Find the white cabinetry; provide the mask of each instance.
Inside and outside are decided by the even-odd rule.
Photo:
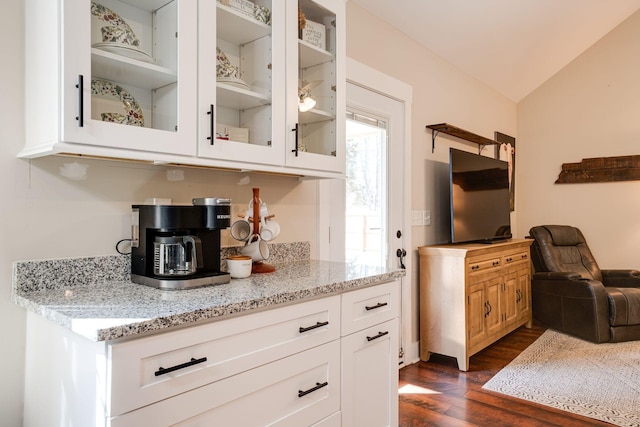
[[[298,1],[253,0],[256,6],[267,10],[271,20],[262,20],[214,0],[25,0],[26,51],[26,117],[39,125],[26,127],[26,144],[19,157],[35,157],[53,154],[65,154],[274,172],[313,176],[339,176],[344,173],[345,31],[344,26],[345,0],[300,0],[300,9],[326,25],[326,48],[320,49],[298,38]],[[315,109],[298,117],[298,86],[312,78],[311,95],[318,101]],[[305,52],[316,52],[311,60]]]
[[[135,1],[101,0],[99,4],[84,0],[66,0],[50,1],[26,0],[25,4],[26,46],[26,105],[27,111],[26,146],[21,155],[26,157],[59,153],[128,157],[125,153],[146,152],[192,155],[196,152],[193,142],[196,134],[196,84],[197,6],[194,2],[181,0],[155,0]],[[136,49],[121,43],[104,43],[102,38],[119,37],[136,44]]]
[[[345,0],[300,0],[289,2],[287,19],[297,27],[299,13],[303,14],[308,26],[316,26],[325,36],[324,44],[315,45],[311,42],[299,38],[287,37],[287,91],[288,95],[287,122],[289,133],[287,139],[286,164],[293,167],[329,170],[341,173],[345,172],[346,75],[344,59],[346,55]],[[316,102],[309,111],[302,111],[298,107],[299,101],[307,95]]]
[[[360,426],[377,427],[396,426],[398,422],[398,400],[397,396],[398,374],[398,341],[399,291],[397,281],[387,284],[343,294],[342,311],[342,426]]]
[[[32,313],[28,314],[28,325],[25,394],[25,426],[74,425],[110,426],[173,425],[312,426],[397,425],[397,373],[399,285],[396,281],[337,295],[141,338],[110,342],[91,342]]]

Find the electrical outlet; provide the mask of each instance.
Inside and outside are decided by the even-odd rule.
[[[424,211],[423,212],[422,221],[422,225],[431,225],[431,212],[430,210],[426,210]]]

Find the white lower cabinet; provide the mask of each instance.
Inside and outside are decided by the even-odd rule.
[[[121,427],[150,425],[157,426],[313,426],[318,427],[397,426],[397,414],[399,282],[390,282],[327,297],[144,337],[110,342],[92,342],[30,312],[28,316],[25,392],[25,426],[80,425]]]
[[[378,427],[398,426],[398,349],[399,329],[398,325],[399,307],[399,282],[393,282],[343,294],[342,303],[342,426],[356,426]]]
[[[340,342],[336,340],[323,345],[253,369],[234,376],[168,399],[115,418],[111,423],[112,427],[134,427],[146,425],[209,426],[220,425],[235,426],[286,426],[297,427],[311,424],[340,409]]]

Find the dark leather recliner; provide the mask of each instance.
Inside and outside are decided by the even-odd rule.
[[[640,270],[600,270],[580,230],[572,226],[556,225],[531,227],[530,236],[535,239],[532,245],[532,260],[535,271],[532,280],[532,306],[534,318],[551,328],[595,343],[628,341],[640,339]]]

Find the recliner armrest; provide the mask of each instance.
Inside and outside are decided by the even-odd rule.
[[[603,278],[603,283],[608,287],[640,287],[640,271],[633,269],[612,269],[608,270],[601,270]]]
[[[569,272],[539,272],[534,274],[532,278],[535,280],[581,280],[581,276],[577,273]]]
[[[635,269],[609,269],[607,270],[601,270],[602,275],[608,277],[640,277],[640,271]]]

